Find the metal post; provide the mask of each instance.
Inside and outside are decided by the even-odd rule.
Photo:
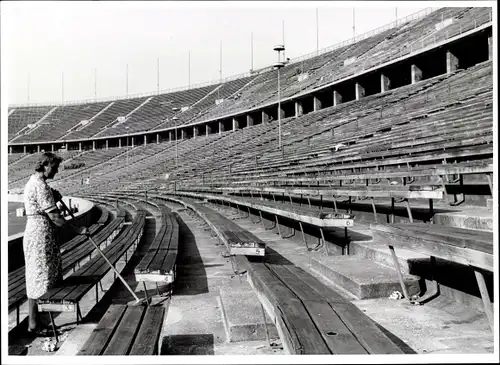
[[[280,90],[280,69],[278,66],[278,124],[279,144],[279,149],[280,151],[282,147],[281,134],[281,109]]]
[[[96,71],[96,67],[94,70],[94,98],[96,101],[97,97],[97,86]]]
[[[394,248],[393,246],[389,245],[389,247],[393,261],[393,262],[395,266],[402,290],[404,295],[407,300],[411,302],[411,301],[408,294],[404,281],[400,266],[395,253]]]
[[[62,90],[62,103],[64,103],[64,73],[63,71],[62,76],[61,82]]]
[[[157,61],[157,94],[161,93],[160,92],[160,59],[158,56]]]
[[[253,72],[253,31],[251,34],[251,68],[250,68]]]
[[[30,102],[30,73],[28,73],[27,91],[28,105]]]
[[[479,288],[484,307],[486,315],[488,319],[490,326],[493,331],[494,327],[494,317],[493,308],[489,295],[482,272],[476,270],[474,271]]]
[[[317,49],[317,54],[319,54],[319,23],[318,8],[316,8],[316,27]],[[303,62],[302,65],[303,67]]]
[[[352,26],[353,32],[353,39],[355,39],[355,8],[353,8],[353,28]]]

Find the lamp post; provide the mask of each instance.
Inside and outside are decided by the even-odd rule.
[[[171,119],[174,120],[175,126],[175,163],[176,169],[178,166],[178,148],[177,143],[177,122],[178,118],[179,117],[175,116]]]
[[[280,70],[283,66],[284,68],[284,64],[285,63],[280,60],[281,52],[285,50],[285,46],[283,45],[276,45],[273,49],[278,52],[278,60],[273,66],[277,71],[278,78],[277,82],[278,102],[278,138],[279,150],[283,149],[282,148],[281,129],[281,109],[280,82]]]
[[[126,168],[127,174],[128,176],[129,162],[129,128],[127,125],[125,128],[127,131],[126,152],[126,163],[127,167]]]

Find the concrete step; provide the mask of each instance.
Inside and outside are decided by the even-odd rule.
[[[350,245],[350,254],[361,258],[368,259],[376,263],[381,264],[390,268],[394,268],[394,263],[391,254],[387,245],[383,242],[365,241],[353,241]],[[406,274],[410,273],[411,261],[416,260],[429,259],[429,255],[423,255],[411,250],[399,249],[399,248],[395,250],[399,265],[400,265],[402,272]]]
[[[456,212],[440,213],[435,214],[434,219],[435,224],[444,226],[468,229],[491,231],[493,230],[493,219],[492,212],[486,207],[475,207]]]
[[[493,210],[493,199],[487,199],[487,208],[491,213]]]
[[[371,260],[356,256],[337,256],[311,255],[310,260],[310,265],[311,269],[316,271],[338,286],[344,289],[359,299],[364,299],[385,297],[389,297],[393,291],[402,291],[398,280],[397,271],[385,265],[379,264]],[[404,278],[408,292],[410,296],[420,292],[418,281],[418,277],[406,274]]]
[[[83,346],[97,325],[97,323],[83,323],[85,324],[80,324],[73,329],[61,346],[54,355],[61,356],[75,356]]]
[[[263,308],[257,296],[248,283],[241,288],[222,288],[220,291],[220,305],[226,332],[229,342],[254,341],[271,339],[274,338],[279,338],[276,327]]]

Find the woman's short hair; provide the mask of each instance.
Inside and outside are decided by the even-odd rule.
[[[36,164],[35,169],[36,172],[43,172],[45,166],[49,166],[49,165],[53,166],[57,164],[58,166],[62,161],[63,159],[55,154],[51,152],[45,152],[41,154],[40,153],[40,157]]]

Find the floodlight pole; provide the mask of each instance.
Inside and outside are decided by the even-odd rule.
[[[128,96],[128,62],[126,65],[126,96]]]
[[[279,150],[283,149],[282,148],[281,131],[281,113],[280,86],[280,67],[278,67],[278,87],[278,124],[279,144]]]
[[[317,49],[317,55],[319,52],[319,21],[318,8],[316,8],[316,27]]]
[[[29,106],[30,100],[30,74],[28,71],[27,90],[28,104]]]
[[[158,56],[157,61],[157,94],[161,93],[160,92],[160,60]]]
[[[127,167],[126,168],[127,174],[128,176],[129,162],[129,131],[129,127],[125,127],[126,131],[127,129],[127,133],[126,152],[126,163]]]
[[[61,84],[62,90],[62,103],[64,103],[64,72],[62,72]]]
[[[276,68],[278,72],[277,71],[278,78],[277,83],[278,91],[277,89],[278,99],[278,112],[277,110],[278,116],[278,140],[279,150],[283,149],[282,148],[281,127],[281,105],[280,82],[280,70],[285,64],[280,59],[281,52],[285,50],[285,46],[283,45],[276,45],[273,49],[278,52],[278,60],[279,61],[274,64],[274,68]]]
[[[176,169],[178,166],[178,150],[177,129],[177,122],[178,118],[175,116],[171,119],[174,120],[175,126],[175,161]]]
[[[251,32],[251,71],[253,71],[253,32]]]
[[[222,84],[222,40],[220,40],[220,67],[219,71],[220,77],[219,83]],[[220,99],[220,84],[219,87],[217,89],[218,99]]]
[[[355,39],[355,8],[353,8],[353,28],[352,26],[353,30],[353,39]]]

